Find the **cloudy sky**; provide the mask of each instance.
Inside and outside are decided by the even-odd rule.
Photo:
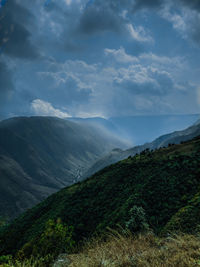
[[[53,115],[61,117],[73,116],[84,117],[100,116],[105,117],[130,115],[173,114],[200,113],[200,0],[194,0],[66,0],[0,0],[0,119],[18,115]]]

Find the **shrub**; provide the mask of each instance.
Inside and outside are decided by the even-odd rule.
[[[141,232],[149,230],[149,226],[146,219],[146,215],[144,209],[141,207],[139,207],[135,205],[130,209],[129,214],[130,219],[125,223],[126,229],[130,230],[133,233],[137,232]]]
[[[18,252],[17,257],[19,259],[29,258],[30,256],[39,257],[44,257],[48,255],[55,257],[61,253],[65,253],[71,251],[74,245],[74,242],[72,238],[73,228],[73,227],[67,225],[62,223],[60,219],[56,221],[50,219],[46,224],[46,226],[44,232],[36,239],[29,242],[24,245],[22,249]]]
[[[3,255],[1,256],[0,257],[0,264],[8,263],[12,258],[12,256],[10,255]]]

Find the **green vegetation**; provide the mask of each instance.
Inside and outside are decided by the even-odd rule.
[[[45,258],[34,258],[22,260],[23,261],[9,259],[6,264],[0,261],[0,267],[44,267],[51,266],[74,267],[95,267],[99,266],[106,267],[147,267],[151,266],[164,267],[195,267],[200,266],[200,240],[199,235],[188,235],[190,234],[173,235],[163,238],[155,236],[152,232],[148,232],[144,234],[132,235],[129,231],[124,234],[111,230],[106,235],[106,239],[99,238],[94,238],[84,243],[79,253],[74,254],[62,255],[62,263],[57,265],[51,265],[52,258],[48,256]]]
[[[30,257],[32,258],[22,260],[14,259],[10,256],[6,256],[0,257],[0,267],[45,267],[50,266],[53,261],[53,258],[50,256],[52,255],[48,255],[43,258],[39,257],[40,258],[34,257]]]
[[[48,248],[49,233],[49,229],[57,229],[57,218],[60,218],[63,223],[61,233],[66,231],[70,241],[66,247],[72,248],[74,242],[70,240],[81,241],[85,238],[90,238],[95,234],[100,234],[104,232],[107,227],[114,228],[119,224],[124,228],[128,225],[129,229],[134,232],[149,228],[158,234],[165,234],[172,229],[179,230],[189,233],[196,232],[200,224],[199,207],[200,181],[200,138],[196,138],[191,141],[178,145],[172,145],[167,148],[158,150],[154,152],[147,150],[136,156],[127,159],[105,168],[86,180],[66,188],[53,195],[15,220],[0,233],[0,251],[1,255],[18,255],[25,252],[25,257],[36,255],[41,252],[41,256],[44,257],[51,252],[53,247]],[[60,242],[49,242],[57,245],[61,242],[61,247],[57,250],[62,252],[67,238],[62,240],[59,229],[55,236]],[[70,226],[73,225],[73,234],[67,226],[65,229],[65,223]],[[40,249],[43,245],[47,251]],[[34,255],[34,247],[37,248]],[[50,237],[54,240],[54,235]]]
[[[64,253],[71,251],[74,245],[74,241],[72,240],[72,236],[73,228],[71,227],[66,226],[68,225],[62,223],[60,219],[59,219],[55,222],[51,219],[47,221],[44,232],[41,235],[27,243],[23,246],[21,250],[19,250],[16,256],[17,259],[21,260],[25,259],[30,256],[43,258],[42,257],[49,255],[53,258],[54,258],[61,253],[66,252]]]
[[[129,219],[125,224],[125,228],[126,230],[130,230],[133,233],[148,231],[149,230],[149,226],[146,219],[146,215],[144,209],[142,207],[134,206],[130,209],[129,214],[130,218]]]
[[[62,223],[60,219],[54,221],[50,219],[47,222],[44,231],[41,235],[36,238],[31,240],[24,245],[17,253],[14,258],[10,255],[6,255],[0,256],[0,264],[4,264],[6,266],[37,266],[42,267],[49,266],[56,258],[60,253],[67,253],[71,252],[74,246],[74,242],[72,239],[73,228],[66,225]]]

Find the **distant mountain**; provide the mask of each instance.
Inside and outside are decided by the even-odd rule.
[[[140,146],[136,146],[127,150],[115,149],[111,151],[111,152],[99,159],[83,174],[83,178],[89,177],[90,176],[96,172],[111,164],[113,164],[119,161],[128,157],[129,156],[133,156],[137,153],[139,153],[148,148],[148,149],[152,150],[167,146],[170,144],[178,144],[185,141],[189,140],[199,135],[200,135],[200,120],[198,120],[195,124],[182,131],[176,131],[172,133],[161,136],[155,139],[153,142],[144,144]]]
[[[78,181],[84,171],[85,171],[101,156],[115,147],[124,145],[122,142],[103,133],[95,127],[51,117],[18,117],[6,120],[0,122],[0,216],[14,217],[25,210],[31,207],[49,195],[63,187]]]
[[[164,115],[134,116],[116,117],[112,117],[108,120],[118,129],[120,136],[130,141],[134,146],[143,144],[147,142],[151,142],[159,136],[169,133],[187,128],[200,118],[200,114],[188,114],[184,115]]]
[[[20,255],[30,256],[33,252],[35,245],[40,244],[40,238],[45,228],[45,225],[49,219],[56,221],[59,217],[62,222],[74,227],[73,237],[76,242],[90,237],[95,234],[104,232],[109,227],[113,229],[120,224],[124,230],[127,221],[132,220],[132,232],[136,231],[141,225],[144,220],[155,233],[167,233],[173,229],[191,233],[198,230],[200,222],[200,136],[194,139],[179,145],[173,145],[153,152],[149,151],[144,152],[134,157],[130,157],[106,168],[100,171],[84,181],[65,188],[49,197],[45,200],[12,222],[0,232],[0,255],[14,254],[21,248]],[[136,213],[129,214],[133,207]]]
[[[92,125],[112,134],[121,138],[122,139],[126,140],[129,147],[133,146],[142,145],[147,142],[151,142],[159,136],[176,131],[184,129],[190,126],[196,122],[200,118],[200,114],[188,114],[184,115],[147,115],[133,116],[111,117],[107,119],[98,117],[90,118],[72,118],[68,119],[76,122],[80,122],[83,124],[87,124]]]
[[[67,118],[67,120],[80,123],[82,125],[86,125],[90,127],[94,127],[97,129],[98,129],[106,135],[111,136],[118,139],[123,140],[123,141],[127,146],[128,147],[132,146],[132,140],[131,142],[124,133],[125,130],[126,132],[126,129],[120,129],[121,126],[114,123],[109,119],[101,118],[102,117],[83,118],[73,117],[71,118]]]
[[[113,133],[115,132],[118,133],[118,126],[117,126],[113,123],[112,123],[110,119],[101,118],[101,117],[84,118],[73,117],[71,118],[67,118],[67,120],[68,120],[81,123],[90,125],[102,128],[103,129]]]
[[[120,131],[119,127],[124,123],[127,127],[130,123],[130,130],[137,133],[138,135],[142,135],[141,130],[144,129],[146,121],[174,121],[181,120],[187,122],[186,116],[174,118],[169,116],[165,117],[158,119],[151,117],[132,117],[122,118],[116,123],[116,119],[90,118],[85,119],[77,118],[71,118],[67,120],[50,117],[18,117],[6,120],[0,122],[0,216],[14,217],[63,187],[74,183],[89,176],[99,170],[105,167],[129,156],[138,153],[147,148],[154,149],[160,146],[165,146],[169,143],[177,143],[196,136],[199,128],[198,124],[191,127],[186,130],[162,136],[151,143],[140,146],[136,146],[127,150],[121,150],[127,148],[127,143],[122,142],[119,136],[126,136],[121,133],[126,130],[123,125]],[[152,129],[148,123],[149,131],[145,130],[145,135],[151,134]],[[188,115],[188,121],[193,120],[196,115],[192,116]],[[138,121],[138,128],[132,126]],[[170,129],[171,123],[167,123]]]

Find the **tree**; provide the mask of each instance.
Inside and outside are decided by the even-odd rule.
[[[130,209],[129,213],[129,217],[130,217],[129,221],[127,221],[125,225],[127,229],[128,229],[132,232],[140,232],[149,230],[149,226],[146,219],[146,215],[144,209],[141,207],[139,207],[135,205]]]

